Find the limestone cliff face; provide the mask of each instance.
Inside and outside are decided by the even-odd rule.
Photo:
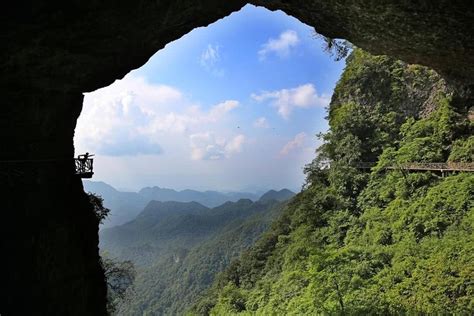
[[[346,60],[346,67],[334,91],[329,109],[330,117],[332,112],[343,104],[352,102],[364,107],[386,109],[394,111],[406,117],[412,117],[416,118],[425,117],[436,109],[436,99],[440,93],[446,93],[453,92],[452,87],[448,87],[444,79],[433,70],[423,66],[407,63],[385,55],[374,56],[360,49],[356,48]]]
[[[247,1],[198,0],[116,1],[31,1],[14,1],[3,8],[0,21],[2,43],[0,89],[2,96],[0,115],[1,150],[0,189],[3,197],[2,246],[3,267],[1,278],[7,293],[1,298],[0,313],[7,315],[22,314],[105,315],[105,286],[98,256],[97,221],[86,201],[80,179],[74,177],[72,160],[74,128],[82,106],[82,93],[105,86],[146,62],[156,51],[195,28],[209,24],[241,8]],[[370,52],[390,54],[411,63],[421,63],[433,68],[469,93],[474,80],[474,8],[470,1],[396,1],[291,0],[287,1],[252,1],[273,10],[280,9],[315,27],[318,32],[329,37],[345,38]]]

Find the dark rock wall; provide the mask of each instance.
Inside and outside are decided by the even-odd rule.
[[[82,93],[105,86],[143,64],[158,50],[198,26],[204,26],[241,8],[247,1],[189,0],[114,0],[31,1],[19,0],[2,6],[1,29],[0,90],[2,94],[0,113],[0,190],[4,206],[2,216],[2,263],[1,278],[6,294],[1,296],[0,314],[70,315],[105,315],[105,286],[98,256],[97,222],[87,202],[80,179],[74,177],[72,161],[74,127],[82,106]],[[467,87],[474,83],[474,13],[472,1],[427,1],[313,0],[265,1],[253,1],[273,10],[281,9],[310,25],[326,36],[346,38],[370,52],[390,54],[410,62],[417,62],[434,68],[454,82]],[[5,160],[28,160],[11,162]]]

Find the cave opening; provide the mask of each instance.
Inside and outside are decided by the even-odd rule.
[[[85,94],[83,107],[75,132],[75,156],[89,151],[95,153],[95,180],[112,183],[119,188],[136,190],[146,186],[156,185],[157,178],[164,187],[229,190],[264,189],[277,183],[277,187],[285,185],[297,190],[303,182],[301,167],[312,159],[316,148],[315,135],[327,129],[325,108],[329,102],[333,87],[343,68],[344,61],[335,62],[323,49],[325,41],[317,36],[313,29],[280,11],[272,12],[264,8],[247,5],[239,11],[205,28],[196,29],[154,54],[147,63],[107,87]],[[293,147],[303,147],[306,152],[303,157],[296,157],[288,164],[284,159]],[[226,179],[218,178],[217,169],[208,169],[212,163],[220,165],[221,171],[234,171],[227,180],[230,185],[222,186]],[[264,177],[243,172],[243,167],[266,172]],[[276,172],[270,171],[267,161],[272,160]],[[242,155],[245,144],[252,155]],[[259,187],[252,187],[251,181],[261,181]],[[289,179],[271,177],[273,173]],[[235,158],[239,153],[240,163]]]
[[[247,5],[239,11],[204,28],[195,29],[157,52],[142,66],[106,87],[85,94],[83,106],[75,132],[75,155],[94,153],[94,178],[84,181],[84,191],[100,195],[111,212],[102,224],[99,235],[102,254],[115,260],[132,260],[137,271],[138,289],[129,309],[144,303],[156,289],[141,281],[145,275],[159,275],[168,257],[174,265],[187,264],[186,256],[206,244],[215,232],[198,232],[191,240],[184,236],[212,219],[211,213],[218,213],[225,203],[232,202],[245,213],[251,206],[242,201],[248,199],[256,203],[268,192],[299,192],[304,182],[303,167],[313,159],[320,141],[315,135],[327,131],[327,108],[335,85],[344,67],[344,58],[336,59],[323,37],[316,34],[313,28],[280,11],[273,12],[261,7]],[[189,207],[209,213],[206,218],[187,222],[187,229],[180,233],[167,232],[172,238],[155,237],[167,231],[149,214],[162,212],[167,202],[188,203],[197,201],[200,205],[175,204],[176,211]],[[210,267],[207,278],[181,289],[185,294],[183,306],[173,303],[164,310],[166,293],[156,298],[164,307],[150,307],[145,311],[171,313],[182,312],[196,288],[204,289],[215,276],[215,267]],[[251,228],[243,237],[253,241],[263,230]],[[166,217],[167,225],[181,225],[185,214],[177,218]],[[230,259],[226,257],[225,264],[220,264],[218,270],[223,269]],[[177,284],[183,276],[175,274]],[[268,220],[258,219],[264,227]],[[249,246],[247,240],[237,247]],[[136,237],[140,233],[148,238]],[[194,214],[194,209],[184,210]],[[246,225],[242,218],[239,225]],[[166,244],[166,250],[158,244]]]
[[[26,1],[11,3],[2,10],[2,37],[6,46],[2,51],[2,90],[5,107],[0,118],[3,141],[0,155],[3,160],[63,158],[69,162],[74,153],[73,139],[74,129],[83,104],[83,92],[106,86],[142,64],[155,52],[194,28],[212,23],[241,8],[247,1],[221,1],[205,0],[200,2],[179,1],[148,1],[132,2],[122,1],[40,2]],[[8,175],[0,183],[6,202],[4,209],[3,247],[5,268],[2,275],[7,293],[2,298],[2,314],[20,314],[105,315],[105,285],[98,255],[97,219],[92,216],[80,179],[72,175],[72,163],[52,165],[7,167],[2,171]],[[317,27],[318,32],[330,38],[344,38],[373,54],[386,54],[410,63],[418,63],[434,69],[449,81],[451,85],[466,95],[472,94],[474,55],[473,51],[472,6],[469,2],[402,2],[394,0],[379,2],[355,1],[349,5],[343,0],[329,1],[251,1],[273,10],[280,9],[308,24]]]

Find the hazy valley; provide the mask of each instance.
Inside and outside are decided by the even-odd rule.
[[[245,250],[253,244],[281,212],[286,200],[294,196],[294,192],[284,189],[279,191],[271,190],[259,197],[245,193],[234,193],[228,194],[213,192],[184,191],[198,197],[203,201],[207,196],[212,202],[218,198],[223,199],[227,196],[229,200],[221,205],[211,208],[196,202],[161,201],[151,200],[145,206],[134,218],[123,224],[111,227],[104,227],[100,232],[100,246],[102,255],[118,262],[129,261],[133,262],[136,274],[133,291],[119,307],[118,313],[125,315],[141,315],[148,312],[155,314],[180,314],[187,310],[210,286],[218,273],[222,271]],[[104,204],[111,209],[110,217],[114,216],[116,204],[121,215],[132,206],[138,209],[146,200],[142,191],[154,192],[154,197],[165,199],[171,195],[160,196],[158,192],[164,191],[185,200],[188,196],[169,189],[145,189],[137,193],[120,192],[105,184],[89,182],[86,187],[91,191],[104,197]],[[258,199],[254,201],[247,199],[230,200],[241,196],[250,196]],[[132,217],[133,213],[125,213],[122,218]],[[107,202],[107,196],[112,200]]]

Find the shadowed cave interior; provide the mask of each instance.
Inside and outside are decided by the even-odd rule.
[[[8,293],[1,298],[2,314],[24,314],[105,315],[105,285],[98,254],[98,222],[91,210],[80,179],[74,176],[72,160],[74,127],[81,110],[84,91],[92,91],[107,85],[143,64],[158,50],[197,27],[207,25],[240,9],[247,1],[202,1],[194,2],[184,1],[86,1],[67,3],[56,1],[25,1],[12,4],[2,12],[2,35],[5,47],[2,51],[2,75],[1,88],[4,99],[0,117],[2,141],[1,161],[29,160],[35,163],[10,163],[2,168],[1,188],[5,198],[2,241],[4,256],[3,280]],[[343,38],[374,54],[387,54],[411,63],[420,63],[438,71],[463,100],[472,101],[472,86],[474,82],[473,7],[469,2],[441,2],[423,1],[411,2],[389,1],[378,3],[363,1],[314,1],[254,1],[250,3],[274,10],[281,10],[307,24],[315,27],[317,32],[329,38]]]

